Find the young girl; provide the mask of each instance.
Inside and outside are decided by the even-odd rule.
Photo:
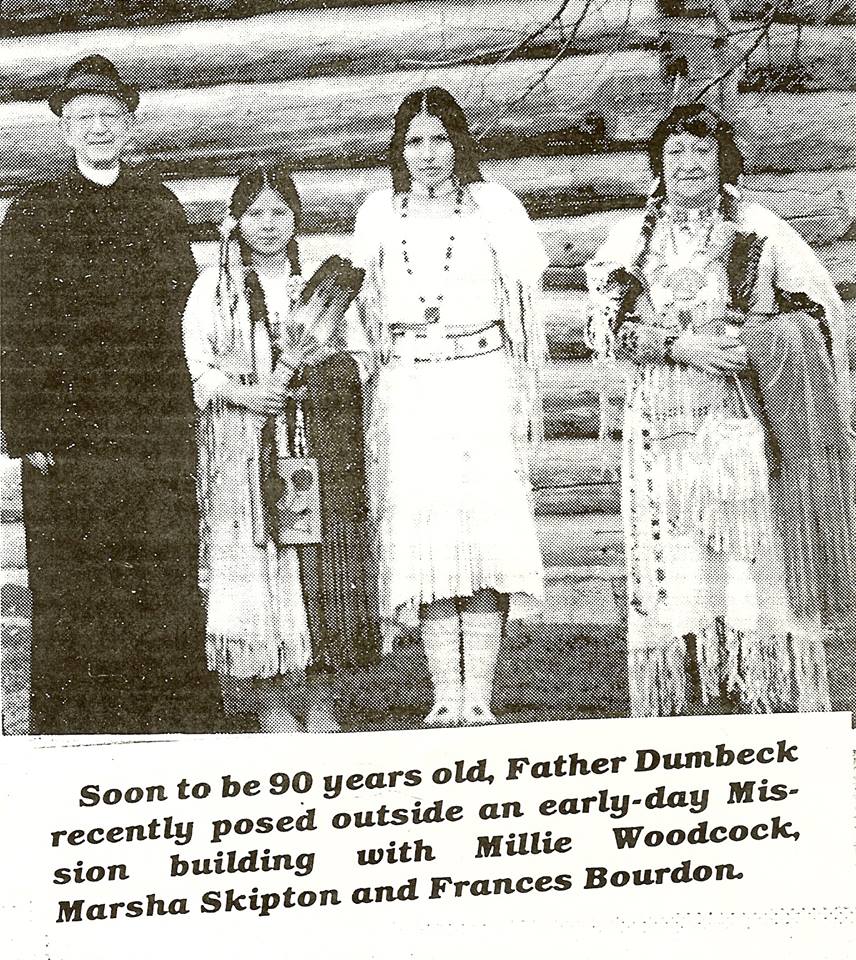
[[[464,112],[447,90],[433,88],[406,96],[396,114],[390,152],[393,188],[369,195],[357,217],[353,258],[368,271],[360,301],[381,357],[369,422],[373,497],[377,514],[383,615],[408,622],[418,618],[436,700],[425,722],[430,725],[492,723],[491,701],[494,673],[505,617],[534,612],[542,602],[544,572],[529,495],[528,446],[538,437],[541,412],[537,382],[545,352],[543,329],[534,305],[545,258],[537,233],[518,199],[499,184],[483,182]]]
[[[367,584],[371,584],[363,474],[361,377],[368,349],[357,325],[343,321],[346,302],[331,283],[322,283],[303,304],[296,230],[300,217],[300,200],[288,171],[278,168],[244,174],[235,188],[222,230],[219,266],[202,272],[193,288],[184,316],[185,350],[200,414],[198,483],[202,516],[203,568],[208,568],[207,665],[220,674],[226,710],[256,714],[264,733],[302,729],[289,706],[287,676],[308,668],[306,726],[310,732],[339,730],[333,710],[330,672],[343,665],[366,662],[374,656],[376,631]],[[283,486],[277,471],[277,457],[307,455],[319,459],[322,542],[305,546],[282,546],[276,533],[278,496]],[[278,505],[294,514],[296,528],[305,507],[302,488],[313,479],[298,470],[291,499]],[[345,340],[355,353],[343,352]]]

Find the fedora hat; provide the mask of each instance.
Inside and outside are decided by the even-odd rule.
[[[101,55],[91,55],[75,63],[68,69],[62,86],[53,91],[48,98],[48,104],[53,113],[60,117],[64,105],[78,95],[95,94],[113,96],[125,103],[132,113],[137,107],[139,102],[138,89],[122,80],[115,65],[107,58]]]

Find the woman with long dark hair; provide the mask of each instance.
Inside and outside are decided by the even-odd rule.
[[[618,224],[589,266],[591,301],[589,340],[600,356],[626,370],[628,389],[623,428],[622,501],[628,567],[630,704],[634,715],[677,715],[704,706],[708,712],[810,711],[830,709],[824,641],[852,612],[856,558],[848,374],[843,306],[830,277],[806,243],[775,214],[742,198],[738,186],[744,163],[729,123],[698,103],[675,108],[656,128],[648,151],[655,180],[647,210]]]
[[[490,723],[493,676],[506,616],[518,616],[538,610],[543,594],[543,569],[530,500],[528,456],[542,429],[538,377],[545,352],[544,332],[534,303],[546,258],[532,224],[518,199],[499,184],[483,182],[477,150],[462,109],[448,91],[435,87],[406,96],[396,113],[389,154],[393,188],[370,195],[358,213],[353,257],[367,272],[360,302],[379,361],[368,431],[372,496],[378,533],[382,615],[407,623],[419,623],[436,699],[426,724]]]
[[[361,379],[367,366],[368,344],[358,326],[343,319],[347,302],[336,285],[326,282],[304,289],[296,233],[301,214],[300,199],[288,170],[276,168],[244,174],[234,190],[221,231],[219,267],[202,272],[193,289],[184,316],[185,347],[200,416],[198,482],[203,525],[203,569],[207,569],[207,651],[209,668],[220,674],[227,708],[257,715],[263,731],[302,729],[291,711],[288,677],[309,666],[306,717],[309,731],[336,730],[330,676],[339,667],[368,661],[375,653],[376,619],[372,609],[363,448]],[[313,538],[309,506],[316,495],[320,503],[320,535]],[[291,524],[300,535],[283,540],[283,523]],[[279,473],[283,462],[292,466],[288,484]],[[307,456],[318,462],[318,478],[314,474]]]

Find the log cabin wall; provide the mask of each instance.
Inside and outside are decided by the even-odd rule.
[[[538,223],[551,259],[545,283],[551,362],[547,378],[547,443],[533,476],[549,585],[548,623],[619,624],[624,567],[616,480],[605,480],[595,442],[600,424],[596,377],[583,342],[583,265],[623,210],[641,206],[650,181],[643,143],[669,103],[672,78],[667,72],[685,43],[704,54],[716,32],[701,4],[639,0],[607,0],[594,10],[583,0],[473,0],[469,2],[358,0],[331,3],[222,0],[96,2],[92,0],[3,0],[0,29],[0,217],[21,187],[61,172],[70,162],[44,98],[71,62],[92,52],[105,53],[143,90],[132,160],[162,175],[187,209],[200,265],[211,261],[215,234],[237,172],[259,162],[287,161],[294,169],[304,205],[303,269],[309,270],[330,252],[346,252],[356,210],[366,193],[389,182],[383,163],[394,109],[409,90],[436,83],[450,88],[462,102],[486,151],[485,174],[516,191]],[[818,249],[856,319],[856,14],[846,0],[796,0],[771,20],[759,0],[740,0],[731,7],[741,19],[730,48],[737,120],[747,159],[746,191],[788,219]],[[2,590],[5,633],[25,643],[27,600],[17,463],[2,458]],[[610,384],[610,400],[620,428],[621,388]],[[617,469],[618,441],[613,437],[605,458]],[[689,76],[700,90],[708,77]]]

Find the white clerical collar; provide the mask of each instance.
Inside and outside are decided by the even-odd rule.
[[[415,194],[421,197],[426,197],[430,199],[438,199],[450,196],[457,190],[457,183],[455,178],[451,177],[436,187],[428,187],[417,181],[413,180],[411,184],[411,191]]]
[[[121,171],[121,165],[117,164],[116,166],[105,169],[95,167],[78,158],[76,161],[79,172],[86,179],[100,186],[112,186],[117,180]]]

